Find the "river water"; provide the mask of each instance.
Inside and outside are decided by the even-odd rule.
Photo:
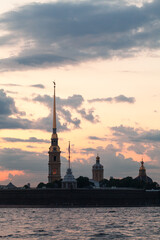
[[[125,239],[156,240],[160,239],[160,208],[156,207],[150,207],[146,208],[140,207],[142,208],[45,208],[0,208],[0,239],[17,239],[24,240],[22,239],[41,240],[49,240],[54,239],[59,240],[86,239],[84,240],[105,239]]]

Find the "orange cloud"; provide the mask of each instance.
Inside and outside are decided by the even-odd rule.
[[[0,171],[0,181],[4,181],[8,179],[9,179],[9,174],[10,174],[14,175],[12,176],[19,175],[17,176],[24,175],[24,172],[23,171],[15,170],[9,170],[11,171],[3,170],[5,171]]]

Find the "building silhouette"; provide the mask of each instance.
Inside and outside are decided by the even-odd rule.
[[[139,167],[139,175],[134,179],[148,183],[152,183],[153,182],[151,178],[147,176],[145,167],[144,166],[144,162],[142,158],[140,169]]]
[[[68,150],[69,154],[68,161],[69,165],[65,176],[64,175],[64,179],[62,181],[62,188],[69,189],[73,189],[77,188],[77,182],[72,173],[71,167],[70,164],[70,143],[69,141],[69,146]]]
[[[53,132],[51,138],[51,146],[50,146],[48,154],[49,154],[49,160],[48,167],[49,165],[48,182],[50,183],[61,179],[61,169],[60,152],[61,154],[60,147],[58,145],[58,138],[56,126],[56,107],[55,86],[56,88],[55,83],[54,81],[54,89],[53,106]]]
[[[92,178],[94,181],[101,182],[99,181],[103,180],[104,177],[103,176],[104,172],[103,165],[100,164],[100,158],[97,154],[96,160],[96,164],[93,165],[92,170]]]

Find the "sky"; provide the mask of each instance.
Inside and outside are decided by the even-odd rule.
[[[108,179],[112,176],[116,178],[137,177],[142,158],[143,158],[148,176],[160,183],[160,102],[160,70],[159,66],[160,58],[160,0],[128,0],[57,1],[5,0],[0,7],[0,185],[12,182],[19,187],[29,182],[34,187],[40,182],[47,182],[48,174],[48,152],[52,130],[53,81],[56,81],[57,126],[59,145],[61,149],[62,178],[65,174],[68,164],[68,141],[71,141],[71,163],[74,176],[86,176],[92,179],[92,167],[98,154],[104,167],[104,177]]]

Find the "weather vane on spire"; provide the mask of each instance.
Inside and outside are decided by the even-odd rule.
[[[53,80],[54,87],[55,89],[56,84],[55,80],[54,82]]]

